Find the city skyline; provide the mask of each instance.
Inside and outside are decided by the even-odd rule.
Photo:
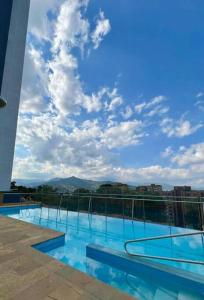
[[[169,3],[145,4],[144,1],[130,2],[119,0],[116,7],[106,0],[101,3],[85,0],[58,1],[50,0],[40,1],[31,1],[31,8],[23,84],[13,178],[40,179],[44,178],[76,176],[91,179],[108,179],[118,181],[144,183],[153,182],[175,185],[184,184],[199,187],[204,186],[204,134],[203,122],[204,106],[203,55],[204,46],[203,37],[204,22],[202,18],[204,6],[201,0],[195,4],[189,1],[184,4],[173,1]]]

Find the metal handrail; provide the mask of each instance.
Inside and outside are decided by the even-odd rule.
[[[164,260],[171,261],[188,263],[195,264],[204,265],[204,261],[199,261],[182,259],[178,259],[170,257],[157,256],[141,254],[130,253],[127,248],[128,245],[132,243],[144,242],[147,241],[164,239],[171,238],[181,237],[186,236],[199,235],[204,234],[204,231],[197,231],[199,232],[181,233],[183,234],[166,235],[153,237],[137,239],[133,240],[129,240],[124,243],[124,248],[127,254],[131,256],[141,257],[148,258]]]
[[[26,195],[58,195],[62,194],[65,196],[75,196],[90,197],[90,194],[94,197],[107,198],[108,195],[111,200],[116,198],[119,199],[141,201],[146,200],[144,201],[166,202],[170,202],[172,198],[173,199],[183,198],[186,199],[198,199],[203,200],[203,201],[189,201],[177,200],[171,202],[173,202],[178,202],[199,203],[204,203],[204,202],[204,197],[202,196],[190,196],[180,195],[176,196],[168,195],[153,195],[143,194],[145,195],[139,194],[120,194],[94,193],[81,193],[77,194],[71,193],[64,192],[66,193],[54,192],[34,192],[30,193],[24,192],[4,192],[4,194],[8,194],[19,195],[17,194]],[[146,197],[142,199],[136,197]],[[150,199],[152,198],[162,198],[160,199]],[[135,200],[134,198],[130,197],[135,197]],[[109,196],[114,196],[112,197]],[[118,196],[120,197],[115,197]],[[169,199],[164,199],[167,198]]]

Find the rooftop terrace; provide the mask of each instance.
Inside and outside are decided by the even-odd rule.
[[[114,299],[121,300],[132,299],[131,297],[120,292],[115,289],[68,266],[66,266],[60,262],[40,252],[31,246],[42,242],[48,240],[62,236],[63,234],[52,230],[43,228],[6,217],[0,215],[0,299],[4,300],[25,299],[34,300],[32,299],[43,300],[81,300],[79,299],[102,300]]]

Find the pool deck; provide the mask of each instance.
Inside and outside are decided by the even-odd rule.
[[[31,246],[63,235],[61,233],[7,217],[0,216],[0,300],[7,300],[76,300],[131,300],[133,298],[103,283],[52,258],[35,249]]]

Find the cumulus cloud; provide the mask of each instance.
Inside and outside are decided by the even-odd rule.
[[[99,16],[96,23],[96,27],[91,36],[93,44],[94,44],[94,49],[97,49],[103,40],[106,35],[110,32],[111,28],[110,21],[104,17],[104,12],[100,11]]]
[[[78,66],[76,58],[71,54],[70,50],[74,47],[78,47],[82,50],[87,42],[89,34],[89,22],[82,14],[82,8],[87,8],[88,1],[65,1],[60,9],[60,10],[55,27],[53,45],[52,50],[53,58],[49,63],[50,72],[48,88],[54,105],[58,109],[61,114],[76,114],[80,112],[81,108],[85,108],[88,112],[99,111],[101,107],[100,98],[93,94],[88,96],[84,91],[79,77],[77,73],[77,68]]]
[[[36,115],[31,117],[27,115],[21,116],[19,121],[18,140],[17,146],[23,145],[28,150],[29,155],[23,158],[16,159],[14,166],[14,171],[13,176],[16,178],[22,177],[22,173],[26,178],[38,178],[65,177],[74,174],[81,177],[98,179],[106,177],[112,178],[118,181],[135,182],[149,182],[153,181],[174,183],[181,184],[189,184],[200,185],[204,182],[203,178],[204,174],[204,159],[203,155],[204,151],[204,144],[200,144],[192,145],[189,149],[182,147],[176,155],[169,146],[164,152],[166,157],[170,157],[171,161],[179,165],[179,167],[164,167],[157,165],[151,165],[146,167],[136,168],[130,168],[118,166],[117,157],[113,154],[111,150],[139,143],[144,134],[143,129],[143,124],[136,120],[132,122],[122,122],[107,128],[97,120],[87,120],[78,125],[69,123],[69,130],[61,126],[60,118],[49,113],[44,114]]]
[[[188,148],[183,148],[176,152],[170,147],[166,148],[162,155],[169,159],[173,167],[164,167],[157,165],[151,165],[139,168],[131,167],[122,167],[119,154],[121,148],[142,144],[144,137],[151,133],[152,127],[143,119],[158,116],[158,120],[154,118],[155,125],[169,137],[182,137],[196,132],[202,125],[201,123],[194,125],[183,119],[177,121],[166,117],[169,109],[165,102],[167,97],[160,95],[138,104],[133,109],[133,105],[127,102],[124,96],[120,94],[119,88],[105,87],[87,92],[86,85],[81,79],[79,73],[80,55],[75,56],[75,49],[81,54],[82,59],[86,58],[86,52],[93,48],[97,49],[111,28],[110,22],[101,11],[98,16],[95,29],[92,31],[86,12],[89,4],[89,0],[32,0],[32,5],[26,54],[19,122],[16,146],[18,150],[15,158],[13,178],[37,178],[64,177],[71,175],[98,179],[106,177],[114,179],[118,181],[135,182],[159,181],[164,182],[190,183],[201,184],[204,178],[202,154],[203,150],[202,143]],[[136,112],[138,119],[132,117]],[[18,154],[23,150],[26,155]],[[160,124],[161,117],[165,118]]]
[[[42,0],[44,1],[38,0],[31,0],[30,14],[29,18],[28,31],[34,35],[37,39],[42,40],[50,40],[51,35],[52,31],[52,25],[48,18],[48,12],[55,14],[57,10],[64,0]]]
[[[157,182],[165,183],[168,182],[172,184],[178,183],[176,184],[188,184],[198,186],[204,184],[204,180],[202,178],[203,170],[195,169],[191,168],[187,169],[183,168],[179,168],[163,167],[158,165],[154,165],[146,167],[140,168],[131,168],[117,167],[110,163],[106,163],[100,159],[88,160],[83,164],[83,168],[76,165],[69,165],[64,163],[58,164],[54,164],[47,161],[42,163],[40,162],[36,162],[34,158],[30,157],[32,158],[19,159],[17,165],[15,165],[15,170],[14,175],[17,179],[22,173],[26,174],[26,178],[36,178],[37,175],[39,179],[40,178],[46,178],[55,176],[60,177],[65,177],[74,174],[77,176],[84,178],[92,178],[98,179],[106,177],[110,177],[117,181],[130,182],[132,183]]]
[[[108,108],[109,111],[114,111],[115,109],[123,104],[123,100],[122,97],[118,96],[117,96],[112,99],[110,104]]]
[[[125,107],[124,111],[121,112],[121,114],[124,119],[128,119],[133,115],[133,111],[131,107],[129,105]]]
[[[160,124],[162,132],[168,136],[169,137],[177,137],[181,138],[187,136],[188,136],[194,133],[202,127],[203,127],[203,124],[201,123],[195,124],[197,125],[192,125],[190,121],[189,120],[185,120],[182,118],[179,120],[174,120],[170,118],[164,118]]]
[[[57,116],[52,115],[48,113],[30,116],[26,115],[20,117],[17,142],[17,146],[24,145],[25,149],[29,150],[31,160],[35,166],[31,167],[28,163],[30,170],[30,174],[34,174],[37,166],[41,166],[38,171],[41,173],[43,172],[51,177],[57,169],[56,176],[65,174],[68,175],[68,170],[72,170],[72,173],[76,174],[76,169],[78,174],[86,171],[91,174],[100,172],[100,175],[112,165],[117,158],[112,154],[111,149],[121,147],[125,147],[129,145],[137,144],[142,136],[142,125],[139,121],[127,122],[123,122],[109,128],[104,127],[98,120],[91,121],[87,120],[77,126],[74,123],[73,126],[69,125],[69,130],[61,126],[60,121]],[[23,173],[28,162],[28,157],[15,160],[14,175],[16,177],[22,173],[28,176],[27,172]]]
[[[166,158],[171,156],[173,154],[173,150],[171,146],[169,146],[161,153],[162,157]]]
[[[64,2],[61,6],[57,21],[55,25],[55,31],[54,35],[55,37],[53,43],[53,52],[59,51],[59,49],[65,45],[69,47],[73,47],[77,46],[83,49],[84,45],[88,42],[89,34],[89,26],[90,28],[89,21],[82,14],[82,9],[86,9],[89,1],[87,0],[75,1],[77,0],[70,0]]]
[[[172,158],[172,161],[177,163],[181,166],[192,164],[199,164],[204,165],[204,143],[197,143],[199,144],[194,144],[192,145],[188,148],[183,147],[185,148],[180,149],[180,152]],[[203,169],[202,168],[204,174],[204,167]]]
[[[45,100],[47,93],[47,82],[48,80],[46,63],[45,62],[41,51],[34,48],[32,44],[28,44],[26,48],[25,57],[25,65],[24,69],[22,87],[20,107],[20,112],[23,113],[29,112],[30,113],[38,113],[39,111],[43,111],[47,109],[47,103]]]
[[[102,141],[108,148],[113,149],[111,148],[123,147],[131,145],[135,145],[139,143],[141,139],[144,135],[143,130],[143,125],[141,121],[135,120],[134,121],[130,121],[122,122],[120,124],[111,127],[106,130],[103,135]]]
[[[74,47],[78,47],[83,52],[85,46],[89,40],[90,34],[89,30],[90,26],[89,22],[81,12],[87,8],[89,1],[85,0],[72,0],[70,1],[63,1],[58,8],[59,13],[55,22],[52,26],[52,33],[50,34],[51,44],[50,54],[51,59],[45,61],[44,57],[45,55],[41,49],[43,48],[43,36],[45,35],[45,29],[39,21],[38,31],[44,33],[40,34],[36,33],[35,27],[37,24],[31,19],[31,32],[37,36],[42,42],[41,46],[32,41],[32,36],[29,40],[26,51],[26,56],[23,85],[21,112],[25,112],[30,108],[30,112],[44,109],[47,102],[43,99],[50,98],[51,102],[61,115],[79,114],[81,109],[85,109],[88,113],[93,112],[98,112],[102,107],[102,98],[104,94],[103,89],[89,94],[85,93],[84,88],[78,73],[78,62],[76,58],[71,52]],[[56,1],[51,1],[43,6],[40,16],[43,17],[46,9],[49,11],[56,11]]]

